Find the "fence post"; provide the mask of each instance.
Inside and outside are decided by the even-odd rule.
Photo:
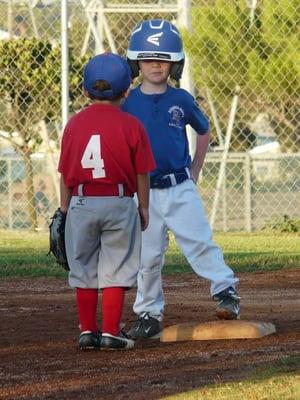
[[[8,202],[8,215],[9,229],[12,229],[13,227],[13,212],[12,205],[13,201],[12,194],[12,184],[13,180],[12,171],[12,160],[10,159],[9,158],[7,162],[8,168],[7,172],[8,182],[8,197],[9,195]]]
[[[39,123],[40,128],[40,132],[46,146],[46,161],[51,174],[57,200],[59,202],[60,193],[59,186],[59,176],[57,172],[57,164],[55,158],[54,160],[54,155],[50,145],[50,141],[46,123],[45,124],[45,120],[41,120]]]
[[[247,232],[251,232],[252,228],[251,217],[252,212],[251,211],[251,161],[250,156],[247,152],[244,159],[245,181],[244,191],[245,197],[245,228]]]
[[[226,170],[225,168],[224,175],[224,179],[222,185],[222,206],[223,216],[222,214],[223,220],[223,231],[226,232],[228,231],[227,216],[227,198],[226,179]]]
[[[68,52],[69,54],[68,31],[68,4],[67,0],[61,0],[61,65],[62,63],[61,70],[61,97],[62,119],[62,130],[63,130],[68,120],[69,116],[69,76],[68,78],[69,72],[69,59]]]
[[[237,86],[233,97],[232,102],[229,118],[225,139],[224,150],[223,148],[222,156],[218,178],[214,199],[210,219],[210,223],[212,230],[214,225],[215,221],[218,204],[221,190],[222,182],[224,178],[228,155],[230,144],[231,136],[235,119],[235,116],[237,108],[239,92],[239,87]]]
[[[190,12],[191,6],[191,0],[177,0],[178,9],[177,18],[177,25],[179,28],[183,28],[190,33],[192,28],[191,23],[191,16]],[[183,71],[182,78],[180,82],[180,87],[184,88],[185,90],[189,91],[190,94],[194,95],[194,83],[193,81],[191,64],[189,55],[186,52],[185,57],[185,63]],[[187,126],[187,134],[189,145],[190,152],[193,159],[195,153],[196,147],[196,135],[195,131],[190,127],[192,126]]]

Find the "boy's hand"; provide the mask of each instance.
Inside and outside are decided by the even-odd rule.
[[[141,230],[144,231],[148,227],[149,223],[149,213],[148,208],[144,208],[139,206],[138,209],[140,217],[141,223]]]
[[[197,183],[197,182],[199,178],[200,171],[201,169],[192,165],[191,164],[190,170],[191,178],[196,185]]]

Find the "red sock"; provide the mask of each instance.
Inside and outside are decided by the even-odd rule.
[[[97,324],[97,313],[98,293],[98,289],[89,289],[77,288],[76,292],[77,302],[78,315],[80,324],[80,329],[83,333],[83,331],[88,331],[97,332],[98,329]]]
[[[119,334],[120,328],[120,322],[122,314],[125,294],[125,287],[111,287],[109,288],[104,288],[102,292],[102,332],[109,333],[115,336]]]

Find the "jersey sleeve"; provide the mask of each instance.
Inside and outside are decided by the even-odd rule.
[[[196,133],[200,135],[204,135],[208,132],[210,128],[208,119],[207,118],[201,110],[193,96],[191,96],[188,92],[189,112],[188,117],[188,121],[187,121],[196,132]]]
[[[71,168],[75,161],[73,156],[72,158],[72,152],[71,148],[72,148],[71,134],[70,125],[71,121],[70,119],[64,130],[61,142],[61,146],[60,155],[58,166],[58,172],[59,172],[63,175],[65,183],[67,187],[71,187],[73,186],[72,177],[70,176],[70,172]]]

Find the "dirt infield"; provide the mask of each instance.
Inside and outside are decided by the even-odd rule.
[[[257,366],[270,364],[277,360],[300,353],[300,270],[285,270],[271,273],[239,273],[240,282],[239,291],[242,297],[242,319],[273,322],[277,328],[276,334],[257,339],[162,343],[156,340],[137,342],[135,349],[128,351],[110,351],[82,352],[77,349],[78,330],[74,291],[69,288],[65,280],[40,278],[30,279],[8,279],[0,281],[0,328],[0,400],[37,399],[41,400],[52,399],[66,400],[119,399],[142,400],[160,399],[164,396],[187,391],[215,382],[225,382],[243,379]],[[164,283],[167,305],[166,309],[165,326],[181,322],[214,320],[214,305],[209,296],[208,283],[192,274],[164,276]],[[134,318],[131,308],[135,293],[133,289],[127,296],[127,302],[123,319],[128,327]]]

